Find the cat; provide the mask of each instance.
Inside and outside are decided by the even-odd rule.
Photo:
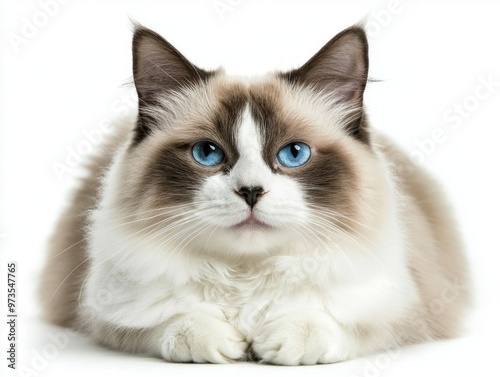
[[[459,335],[471,295],[468,266],[456,226],[444,196],[433,179],[421,167],[412,165],[396,145],[369,125],[362,99],[368,79],[368,44],[363,26],[355,25],[339,33],[300,68],[253,78],[230,77],[221,70],[209,71],[198,68],[156,32],[136,24],[133,39],[133,78],[138,97],[138,110],[134,117],[122,119],[114,133],[85,164],[86,172],[60,220],[50,245],[50,255],[39,285],[44,314],[50,322],[82,331],[100,344],[123,351],[160,357],[170,362],[222,363],[249,359],[277,365],[301,365],[337,362],[407,344]]]

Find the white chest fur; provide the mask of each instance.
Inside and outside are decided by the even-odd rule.
[[[377,253],[376,259],[365,256],[355,256],[336,252],[311,252],[309,256],[286,256],[266,258],[260,261],[237,264],[227,264],[207,258],[176,258],[175,263],[176,269],[188,272],[189,279],[176,280],[174,275],[151,278],[121,268],[111,261],[102,261],[96,264],[87,282],[85,294],[85,303],[96,317],[114,324],[134,328],[155,326],[176,314],[197,311],[203,311],[228,320],[246,336],[251,336],[252,332],[269,320],[291,311],[307,309],[327,311],[342,324],[382,324],[396,318],[418,299],[415,287],[402,261],[383,257],[392,253]]]

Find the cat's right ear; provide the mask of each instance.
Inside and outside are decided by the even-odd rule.
[[[324,93],[337,101],[357,110],[352,116],[352,120],[345,130],[363,142],[368,142],[369,134],[367,130],[367,123],[362,111],[363,105],[363,96],[368,78],[368,42],[363,26],[353,26],[339,33],[325,45],[310,59],[301,68],[281,74],[291,84],[301,84]]]
[[[206,81],[212,74],[195,66],[174,47],[157,33],[136,23],[133,38],[133,71],[134,83],[138,94],[139,104],[139,122],[136,137],[137,142],[150,132],[150,123],[145,108],[157,104],[158,97],[174,93],[182,89]]]

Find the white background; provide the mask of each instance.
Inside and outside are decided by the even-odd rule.
[[[18,262],[19,364],[38,376],[75,375],[163,375],[284,373],[283,368],[246,364],[224,366],[202,365],[172,365],[161,361],[116,353],[98,348],[80,336],[40,323],[34,293],[48,235],[67,197],[75,171],[58,176],[53,169],[54,164],[66,164],[68,153],[85,143],[84,131],[90,132],[119,114],[130,110],[131,88],[123,85],[131,79],[131,31],[129,17],[161,33],[197,65],[204,68],[224,66],[229,73],[253,75],[276,69],[289,69],[302,64],[335,34],[366,17],[370,42],[370,77],[384,81],[368,84],[366,103],[374,127],[389,134],[439,178],[456,209],[473,269],[477,298],[467,334],[456,340],[408,347],[401,351],[327,366],[287,368],[285,372],[291,375],[309,373],[332,376],[453,375],[476,375],[496,370],[500,314],[498,289],[500,285],[498,236],[500,137],[499,107],[500,103],[500,3],[491,1],[319,1],[208,0],[198,1],[70,1],[48,11],[40,5],[50,0],[29,1],[1,0],[1,24],[0,86],[1,197],[0,247],[2,251],[1,282],[6,285],[6,261]],[[7,370],[5,356],[7,326],[1,325],[1,375]],[[427,142],[427,155],[417,145],[434,135],[438,137],[433,147]],[[447,120],[457,104],[467,110],[453,121]],[[497,82],[488,91],[481,82],[487,80]],[[0,287],[4,316],[6,287]],[[214,4],[227,4],[227,11],[216,10]]]

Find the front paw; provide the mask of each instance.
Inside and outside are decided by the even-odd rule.
[[[351,342],[344,329],[331,317],[325,313],[317,311],[312,312],[303,311],[286,314],[265,324],[252,339],[252,348],[255,354],[264,362],[282,365],[311,365],[321,363],[331,363],[341,361],[353,357],[353,348]]]
[[[178,362],[213,363],[228,363],[234,360],[244,359],[248,345],[247,344],[244,337],[236,328],[226,321],[204,313],[192,313],[188,314],[181,314],[167,327],[162,339],[161,350],[162,357],[167,361]]]

